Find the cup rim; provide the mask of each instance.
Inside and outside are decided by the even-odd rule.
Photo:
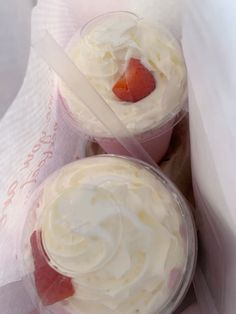
[[[176,107],[176,110],[171,112],[165,117],[161,120],[159,124],[154,126],[148,130],[146,130],[141,133],[137,133],[131,134],[135,137],[142,143],[153,139],[154,138],[159,137],[164,134],[168,132],[176,126],[188,113],[187,98],[183,104],[183,105]],[[79,133],[84,135],[88,139],[92,140],[97,138],[105,140],[110,140],[114,138],[112,135],[107,135],[97,134],[94,132],[89,133],[83,130],[83,129],[80,125],[79,120],[78,122],[74,115],[71,111],[66,100],[64,98],[58,89],[59,102],[59,106],[62,111],[63,118],[67,123],[70,126]],[[158,135],[154,134],[158,131]]]
[[[79,33],[82,38],[84,36],[84,32],[86,32],[86,29],[91,25],[92,27],[93,23],[94,23],[98,22],[105,17],[115,15],[122,14],[129,15],[138,20],[141,18],[133,12],[132,12],[128,10],[121,10],[119,11],[109,11],[105,13],[100,14],[95,16],[89,20],[79,29]]]
[[[147,163],[132,157],[129,157],[111,154],[106,154],[97,156],[86,157],[90,159],[105,158],[112,158],[126,160],[135,164],[143,167],[157,177],[157,178],[165,187],[174,198],[179,206],[180,212],[184,222],[187,234],[187,245],[186,252],[185,263],[183,271],[181,275],[181,279],[178,283],[174,290],[171,294],[166,301],[158,311],[158,314],[169,314],[173,312],[178,306],[184,297],[187,292],[193,278],[196,266],[197,256],[197,241],[196,230],[192,214],[188,203],[182,194],[178,189],[171,181],[161,170],[158,166],[154,167]],[[30,206],[34,200],[34,195],[38,195],[42,190],[45,180],[35,191],[29,203],[29,213],[33,210]],[[46,180],[55,176],[62,170],[60,168],[50,175]],[[79,163],[81,160],[77,160],[62,167],[64,168],[72,164]],[[26,239],[25,231],[24,230],[21,243],[25,243]],[[33,277],[31,279],[31,284],[34,290]],[[23,264],[23,266],[26,271],[26,266],[27,265]],[[28,218],[27,218],[24,225],[26,226]],[[29,281],[27,284],[29,288]],[[22,262],[24,263],[24,257]]]
[[[168,111],[157,123],[149,128],[146,127],[143,132],[137,132],[129,131],[133,134],[131,135],[143,138],[142,134],[146,134],[153,130],[160,129],[164,129],[158,134],[160,135],[165,132],[170,131],[165,129],[165,125],[172,121],[170,129],[180,122],[185,115],[188,111],[187,83],[185,82],[181,88],[183,89],[183,93],[181,97],[172,110]],[[72,124],[73,128],[85,135],[91,138],[105,138],[109,139],[113,137],[107,130],[100,131],[98,132],[93,130],[89,132],[81,127],[81,123],[76,114],[71,111],[70,106],[68,102],[63,95],[61,91],[61,84],[60,80],[56,80],[56,84],[58,87],[58,93],[63,104],[64,109],[67,116],[68,122]],[[131,16],[137,19],[137,21],[144,19],[133,12],[129,11],[111,11],[95,16],[91,19],[86,22],[80,29],[77,29],[68,42],[65,48],[67,54],[73,46],[75,41],[79,40],[90,26],[92,27],[101,20],[105,17],[115,15],[122,14],[126,14]],[[155,28],[161,29],[162,32],[173,41],[176,47],[181,51],[182,51],[180,44],[178,41],[168,28],[159,22],[155,23],[156,24],[150,23]],[[145,139],[144,142],[151,139],[157,135],[150,135],[150,138]],[[130,106],[135,105],[135,103],[130,105]]]

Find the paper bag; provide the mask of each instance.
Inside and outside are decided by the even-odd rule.
[[[27,214],[24,209],[27,201],[34,190],[49,174],[63,165],[80,157],[80,152],[83,139],[65,124],[59,110],[60,104],[55,83],[55,75],[48,67],[29,46],[30,55],[23,84],[16,98],[0,123],[1,139],[1,151],[0,155],[1,173],[0,187],[1,191],[0,198],[1,205],[0,218],[0,247],[2,253],[0,259],[0,286],[4,288],[0,290],[1,311],[5,314],[28,314],[34,310],[34,306],[26,301],[27,296],[20,281],[24,275],[24,270],[21,264],[21,236],[25,218]],[[135,2],[131,0],[126,1],[104,0],[99,2],[71,0],[39,0],[32,13],[31,32],[32,41],[38,40],[45,29],[49,31],[63,47],[75,31],[94,16],[108,11],[119,10],[130,10],[152,19],[153,20],[168,21],[167,26],[174,30],[176,36],[180,39],[180,19],[183,0],[173,1],[149,1],[148,5],[141,1]],[[17,298],[20,290],[22,296]]]

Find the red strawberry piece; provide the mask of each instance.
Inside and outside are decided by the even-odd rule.
[[[73,295],[75,292],[70,278],[60,274],[57,272],[48,264],[45,252],[44,252],[41,239],[41,235],[38,231],[34,231],[30,238],[31,248],[35,266],[34,275],[37,292],[44,306],[45,305],[50,305],[63,300]]]
[[[129,61],[127,68],[125,72],[119,79],[115,84],[112,89],[113,92],[120,100],[128,102],[136,102],[144,98],[150,94],[156,87],[156,82],[151,72],[141,63],[139,59],[131,58]]]
[[[46,260],[45,255],[46,257],[46,255],[43,249],[41,238],[41,233],[36,231],[34,231],[30,238],[31,247],[35,268],[39,268],[45,266]]]

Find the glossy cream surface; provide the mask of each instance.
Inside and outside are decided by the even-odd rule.
[[[68,165],[47,181],[44,187],[39,210],[42,213],[38,228],[41,228],[43,245],[53,267],[59,272],[72,278],[76,294],[60,304],[70,313],[95,314],[121,314],[152,313],[161,308],[171,295],[178,282],[174,282],[173,274],[177,271],[180,276],[184,270],[186,259],[185,244],[180,232],[182,220],[179,205],[163,183],[151,171],[140,165],[117,157],[98,157],[85,159]]]
[[[116,114],[127,127],[132,134],[139,134],[158,127],[164,121],[177,113],[181,109],[186,83],[186,71],[183,56],[180,48],[177,42],[171,34],[160,26],[153,26],[143,19],[140,19],[129,13],[118,13],[105,16],[90,23],[85,27],[81,37],[80,33],[75,34],[67,48],[67,52],[69,56]],[[146,97],[135,103],[121,102],[112,91],[112,88],[125,71],[130,58],[138,58],[146,68],[150,70],[156,82],[156,87],[152,93]],[[70,90],[60,81],[60,92],[64,100],[70,111],[80,126],[81,130],[90,135],[97,136],[109,136],[109,133],[98,119],[91,114],[82,101],[76,98]]]

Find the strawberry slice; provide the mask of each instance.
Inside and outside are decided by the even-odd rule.
[[[39,296],[44,306],[50,305],[63,300],[73,295],[75,292],[70,278],[64,276],[55,271],[53,268],[48,265],[43,248],[40,233],[36,231],[34,231],[30,239],[31,246],[34,263],[35,267],[34,274],[36,288]]]
[[[141,63],[139,59],[131,58],[129,61],[128,66],[125,72],[119,79],[115,84],[112,89],[113,92],[120,100],[128,102],[136,102],[144,98],[150,94],[156,87],[156,82],[151,72]]]

